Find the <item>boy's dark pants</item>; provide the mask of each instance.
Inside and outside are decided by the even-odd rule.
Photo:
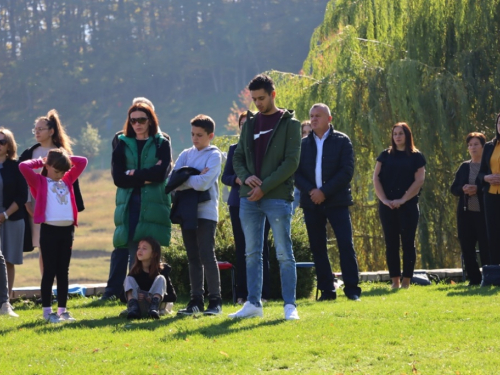
[[[189,273],[191,288],[191,298],[203,298],[204,292],[204,275],[206,276],[209,298],[220,298],[221,294],[220,289],[220,278],[219,271],[215,254],[215,233],[217,222],[206,219],[198,219],[198,228],[194,230],[188,230],[182,229],[182,234],[188,257]]]
[[[68,290],[69,266],[72,252],[72,248],[74,236],[74,225],[68,226],[60,227],[41,223],[40,236],[40,248],[44,269],[41,284],[42,307],[51,307],[52,288],[55,276],[57,279],[57,293],[58,307],[66,307],[68,295]]]

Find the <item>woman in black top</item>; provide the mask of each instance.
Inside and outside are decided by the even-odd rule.
[[[415,148],[411,131],[406,123],[400,122],[392,127],[391,147],[383,151],[377,159],[373,179],[376,194],[379,199],[379,213],[386,243],[386,258],[393,289],[404,288],[409,288],[416,261],[416,251],[414,241],[419,217],[418,196],[425,179],[425,167],[426,162],[424,156]],[[403,252],[403,281],[400,285],[401,273],[399,251],[401,241]]]
[[[485,216],[484,215],[483,193],[476,183],[476,179],[479,171],[481,159],[486,138],[482,133],[473,132],[467,135],[466,141],[471,159],[462,163],[457,171],[455,175],[455,179],[451,187],[452,194],[459,197],[457,212],[457,222],[458,236],[460,243],[466,272],[470,283],[469,285],[480,285],[482,277],[476,257],[476,243],[479,243],[480,255],[482,265],[489,264],[489,255]]]

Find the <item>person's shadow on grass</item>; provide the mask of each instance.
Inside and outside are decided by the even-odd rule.
[[[478,296],[489,297],[497,295],[500,291],[500,287],[489,286],[485,287],[475,286],[468,286],[463,284],[461,285],[455,285],[450,291],[450,286],[444,286],[441,288],[439,290],[448,292],[445,294],[450,297],[454,297],[459,296],[459,297],[468,296]]]

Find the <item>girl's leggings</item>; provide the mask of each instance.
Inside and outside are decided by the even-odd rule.
[[[74,226],[55,226],[47,224],[41,224],[40,237],[40,247],[44,269],[41,284],[42,307],[51,307],[52,286],[54,282],[54,278],[57,277],[57,293],[58,307],[66,307],[68,295],[69,266],[71,257],[74,234]]]

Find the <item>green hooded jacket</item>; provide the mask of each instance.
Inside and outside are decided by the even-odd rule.
[[[141,188],[141,209],[138,224],[132,241],[137,241],[147,236],[151,236],[158,240],[161,246],[168,246],[170,242],[171,232],[170,212],[171,202],[171,197],[165,193],[164,189],[167,181],[161,181],[163,182],[146,184]],[[113,243],[115,248],[122,248],[127,247],[129,227],[129,202],[132,194],[133,188],[117,188],[116,199],[116,207],[114,215],[114,221],[116,227],[113,238]],[[141,168],[149,168],[154,166],[158,161],[156,154],[157,143],[161,144],[165,140],[161,134],[149,138],[144,147],[141,154]],[[126,166],[127,170],[138,169],[138,152],[136,139],[120,135],[119,139],[125,143]]]
[[[274,128],[265,153],[262,165],[260,178],[262,182],[261,188],[264,194],[263,199],[281,199],[293,201],[294,180],[293,176],[299,165],[301,141],[301,123],[294,117],[294,112],[286,109],[278,123]],[[233,165],[236,175],[244,182],[249,177],[255,174],[254,131],[257,112],[249,112],[233,157]],[[253,189],[249,185],[242,184],[240,190],[240,197],[248,197],[248,193]]]

